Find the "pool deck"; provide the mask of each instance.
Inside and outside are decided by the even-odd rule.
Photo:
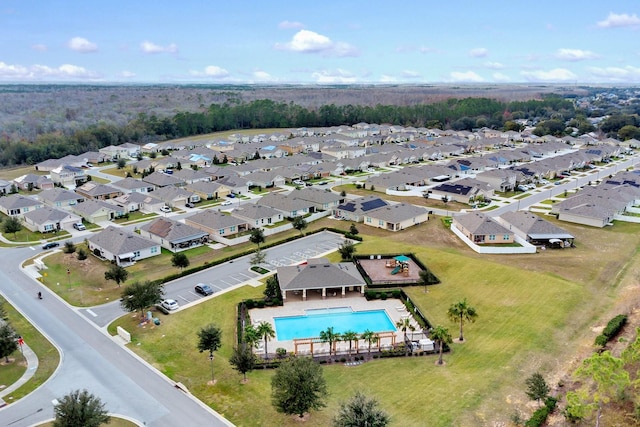
[[[354,292],[344,298],[334,297],[323,300],[319,299],[313,299],[305,301],[287,301],[283,306],[258,309],[251,309],[249,313],[251,320],[254,324],[263,321],[270,322],[275,331],[274,317],[280,317],[304,315],[306,309],[317,309],[343,307],[351,307],[353,311],[384,310],[394,324],[403,318],[409,317],[417,331],[421,331],[419,325],[410,315],[401,301],[397,299],[377,300],[368,301],[362,296]],[[274,353],[276,348],[284,348],[289,352],[294,352],[294,344],[293,340],[285,341],[278,341],[274,339],[267,343],[269,353]],[[314,354],[328,352],[328,343],[315,343],[314,348]],[[338,353],[348,352],[349,343],[340,341],[337,345]],[[402,330],[396,330],[396,342],[402,342],[403,334]],[[261,343],[261,348],[256,349],[256,353],[265,353]],[[362,351],[363,342],[359,342]]]

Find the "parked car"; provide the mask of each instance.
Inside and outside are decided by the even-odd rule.
[[[78,222],[73,224],[73,228],[77,230],[82,231],[86,230],[86,229],[85,225],[81,222]]]
[[[51,249],[57,247],[61,245],[57,242],[47,242],[49,243],[45,243],[42,247],[43,250]]]
[[[166,299],[161,302],[161,306],[167,310],[171,311],[175,310],[179,308],[179,305],[177,301],[173,299]]]
[[[293,180],[292,183],[296,185],[304,185],[304,182],[301,180]]]
[[[230,198],[234,198],[236,197],[235,194],[231,193],[226,196],[226,197]]]
[[[171,208],[170,207],[165,205],[164,207],[163,205],[160,209],[161,212],[168,213],[172,212]]]
[[[221,203],[222,206],[228,206],[233,204],[234,203],[230,200],[226,200]]]
[[[185,207],[190,208],[195,208],[195,205],[193,203],[189,202],[188,201],[185,205]]]
[[[214,292],[211,286],[207,284],[201,283],[200,283],[195,286],[195,292],[204,296],[212,295]]]

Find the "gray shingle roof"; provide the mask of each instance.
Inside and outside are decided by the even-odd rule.
[[[458,223],[471,233],[475,235],[487,235],[510,234],[514,234],[512,232],[500,224],[492,218],[482,213],[474,212],[463,215],[455,216],[453,221]]]
[[[508,212],[501,215],[502,219],[515,227],[526,235],[533,239],[548,239],[552,238],[563,239],[573,239],[574,237],[565,230],[533,213],[525,211],[516,211],[514,212]]]
[[[193,224],[197,224],[209,229],[215,230],[227,228],[233,226],[237,226],[247,224],[247,220],[224,214],[212,209],[208,209],[193,215],[189,217],[185,218],[185,222],[189,222]]]
[[[384,206],[380,208],[367,212],[366,215],[376,219],[382,220],[393,223],[398,223],[424,214],[429,211],[425,208],[405,203],[399,203],[392,205]]]
[[[357,286],[364,285],[365,281],[353,263],[346,263],[332,264],[325,258],[308,259],[308,264],[295,266],[282,267],[278,267],[277,271],[277,275],[280,287],[282,291],[291,290],[318,289],[331,287],[352,286]]]
[[[166,218],[159,218],[142,226],[141,229],[164,239],[170,242],[177,243],[190,240],[197,239],[207,236],[209,234],[199,229],[183,223]]]
[[[158,246],[158,244],[142,237],[135,233],[131,233],[121,228],[117,228],[113,226],[110,226],[89,238],[89,242],[90,242],[106,251],[116,255],[143,250],[156,246]]]
[[[70,216],[70,213],[62,210],[56,209],[49,207],[44,207],[39,209],[38,209],[25,213],[24,217],[30,220],[36,224],[42,224],[48,221],[57,222],[62,220]]]

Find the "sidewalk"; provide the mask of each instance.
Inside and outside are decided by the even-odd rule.
[[[6,402],[2,398],[7,395],[10,394],[23,385],[29,380],[31,379],[37,370],[39,362],[37,356],[26,343],[22,345],[22,352],[25,359],[27,363],[27,369],[23,375],[16,382],[5,388],[0,391],[0,407],[6,406]]]

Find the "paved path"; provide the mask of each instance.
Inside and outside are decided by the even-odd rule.
[[[23,375],[14,383],[0,391],[0,407],[4,406],[6,403],[3,398],[20,387],[33,377],[39,365],[37,356],[26,342],[21,347],[21,352],[23,357],[27,364],[27,368]]]

